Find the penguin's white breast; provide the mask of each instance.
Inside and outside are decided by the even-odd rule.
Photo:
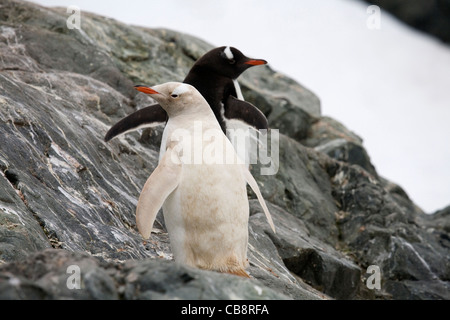
[[[163,207],[165,221],[170,237],[171,245],[174,256],[178,261],[192,264],[193,259],[213,260],[215,258],[206,258],[207,254],[213,256],[221,253],[238,252],[239,256],[244,257],[246,253],[248,234],[248,221],[249,207],[245,180],[241,170],[241,165],[236,163],[208,164],[204,163],[200,164],[189,164],[183,163],[179,185],[166,200]],[[220,133],[218,139],[222,141],[222,145],[235,156],[235,152],[230,142],[222,132],[215,118],[203,122],[203,130],[214,128]],[[163,142],[167,143],[167,139],[174,128],[170,120],[163,135]],[[176,123],[178,128],[184,123]],[[203,152],[208,144],[203,144]],[[166,149],[161,145],[161,152]]]
[[[198,246],[202,246],[204,251],[221,252],[220,246],[231,248],[244,239],[247,235],[248,211],[249,213],[246,185],[238,165],[223,165],[188,165],[183,173],[182,181],[179,187],[180,207],[186,235],[185,241],[194,243]],[[246,246],[246,242],[242,242],[242,246]],[[238,251],[244,249],[239,247]]]

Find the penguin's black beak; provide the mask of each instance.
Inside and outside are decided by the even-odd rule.
[[[152,88],[140,85],[137,85],[133,87],[135,88],[135,89],[141,92],[148,94],[160,94],[160,93],[153,89]]]
[[[266,61],[262,59],[250,59],[245,62],[245,64],[247,64],[253,66],[259,65],[263,65],[267,64],[267,61]]]

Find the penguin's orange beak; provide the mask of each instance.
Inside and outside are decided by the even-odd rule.
[[[148,94],[160,94],[160,93],[153,89],[149,87],[138,85],[134,86],[135,89],[141,92]]]
[[[245,62],[245,64],[248,64],[254,66],[258,65],[262,65],[267,64],[267,61],[260,59],[252,59]]]

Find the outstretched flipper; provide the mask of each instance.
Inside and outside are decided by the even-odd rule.
[[[141,128],[146,127],[150,127],[158,125],[167,122],[168,118],[166,111],[158,104],[156,104],[140,109],[122,119],[110,128],[104,139],[106,143],[113,138],[121,134]]]
[[[242,121],[251,126],[259,130],[262,129],[267,129],[269,128],[267,119],[263,113],[256,107],[250,103],[236,98],[230,95],[225,102],[224,108],[225,110],[224,115],[226,119],[231,120],[238,120]]]
[[[247,182],[255,193],[260,204],[265,214],[269,224],[273,232],[276,233],[273,221],[264,199],[261,193],[256,181],[246,166],[241,166],[244,177]]]
[[[182,166],[180,162],[177,163],[172,157],[172,149],[167,149],[158,166],[152,173],[146,182],[140,195],[136,211],[136,222],[139,233],[147,240],[150,236],[156,216],[166,199],[177,187],[180,181]]]

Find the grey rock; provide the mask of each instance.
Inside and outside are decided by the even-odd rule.
[[[29,252],[38,251],[50,247],[48,240],[38,221],[28,212],[27,208],[22,199],[23,195],[15,189],[13,185],[16,175],[4,166],[0,176],[0,263],[18,258],[25,258]]]
[[[390,292],[392,296],[397,297],[402,297],[403,300],[440,300],[444,299],[448,301],[450,288],[448,282],[432,281],[434,282],[418,280],[420,281],[405,280],[400,282],[396,281],[387,281],[385,284],[386,290]]]
[[[269,66],[261,68],[255,68],[248,72],[244,73],[240,78],[241,87],[243,94],[247,100],[259,107],[267,117],[270,127],[279,129],[281,133],[297,140],[303,139],[307,136],[308,130],[313,122],[320,116],[320,101],[317,96],[307,89],[281,73],[273,71]]]
[[[315,148],[318,151],[326,154],[334,159],[351,164],[359,165],[372,175],[377,176],[375,168],[371,162],[368,154],[363,146],[363,140],[358,136],[343,126],[342,124],[335,120],[328,117],[321,117],[311,125],[306,137],[301,141],[304,145]]]
[[[256,200],[251,200],[250,203],[252,216],[251,221],[263,228],[264,233],[268,234],[286,267],[306,282],[318,290],[333,298],[340,299],[349,299],[354,297],[359,289],[361,274],[360,268],[352,262],[350,258],[346,257],[332,247],[310,235],[310,234],[302,220],[298,219],[281,208],[274,205],[269,205],[269,209],[272,214],[275,225],[277,226],[276,233],[273,233],[268,226],[259,204]]]
[[[374,167],[371,163],[368,155],[364,148],[359,144],[355,144],[344,139],[336,139],[323,145],[316,147],[316,150],[324,153],[337,160],[342,161],[360,166],[373,175],[376,176],[377,174]]]
[[[311,234],[328,243],[334,243],[337,241],[338,231],[335,221],[335,214],[338,210],[332,195],[332,188],[327,171],[322,167],[316,157],[323,155],[303,146],[296,141],[284,135],[280,135],[279,148],[279,171],[274,175],[260,175],[260,164],[252,166],[252,172],[257,179],[262,193],[266,200],[279,206],[295,216],[306,222],[307,227]]]
[[[370,0],[366,2],[380,6],[382,10],[385,10],[392,14],[405,23],[419,30],[429,34],[447,43],[450,43],[450,2],[447,0],[435,0],[431,1],[425,0],[415,0],[406,2],[399,0]]]
[[[279,291],[295,299],[308,300],[330,299],[327,295],[320,291],[316,290],[304,281],[300,279],[288,269],[279,253],[278,247],[272,239],[271,231],[264,214],[260,209],[260,213],[256,213],[251,216],[249,224],[249,253],[248,257],[250,265],[249,271],[250,275],[269,288],[278,288]],[[259,208],[259,203],[255,203],[256,200],[250,200],[250,206]],[[271,213],[274,214],[273,207],[271,206]]]
[[[129,260],[125,263],[111,263],[84,253],[52,249],[48,249],[28,257],[23,260],[0,266],[0,299],[91,299],[95,300],[126,299],[189,299],[193,300],[204,299],[212,300],[217,299],[263,300],[272,299],[289,299],[289,297],[263,286],[255,280],[242,278],[210,271],[205,271],[173,263],[163,259]],[[72,271],[75,266],[77,271]]]
[[[432,214],[421,216],[419,217],[423,220],[420,221],[429,228],[430,228],[429,231],[438,231],[442,233],[443,234],[449,234],[450,232],[450,206],[445,207],[445,208],[438,210]]]
[[[384,186],[387,182],[378,180],[366,173],[359,166],[348,166],[336,167],[332,170],[334,186],[333,193],[336,199],[340,201],[340,211],[337,217],[337,222],[340,232],[340,244],[342,248],[346,248],[356,260],[361,267],[366,268],[370,265],[378,265],[381,269],[384,281],[391,284],[384,289],[398,299],[426,298],[428,293],[417,295],[414,286],[415,282],[423,291],[423,283],[428,281],[430,285],[430,292],[434,296],[441,294],[439,299],[449,299],[449,294],[445,289],[448,285],[448,274],[450,260],[449,247],[442,243],[441,233],[432,233],[422,221],[427,218],[423,212],[404,197],[400,197],[398,192],[394,193]],[[392,292],[388,291],[398,285],[402,290]],[[408,285],[398,283],[394,285],[394,282],[402,282],[408,280]],[[356,174],[359,178],[355,179]]]
[[[257,281],[250,279],[246,279],[230,275],[196,269],[170,262],[166,260],[158,260],[153,259],[140,262],[135,261],[127,263],[120,272],[124,275],[124,299],[192,299],[197,300],[202,299],[213,300],[217,299],[226,300],[235,299],[242,300],[289,299],[289,297],[268,288],[262,285]]]
[[[84,253],[70,252],[65,250],[47,249],[22,260],[1,266],[0,267],[0,299],[69,299],[118,299],[118,294],[114,280],[107,272],[98,260]],[[78,287],[72,277],[79,275],[79,281]],[[78,274],[70,268],[76,266]]]

